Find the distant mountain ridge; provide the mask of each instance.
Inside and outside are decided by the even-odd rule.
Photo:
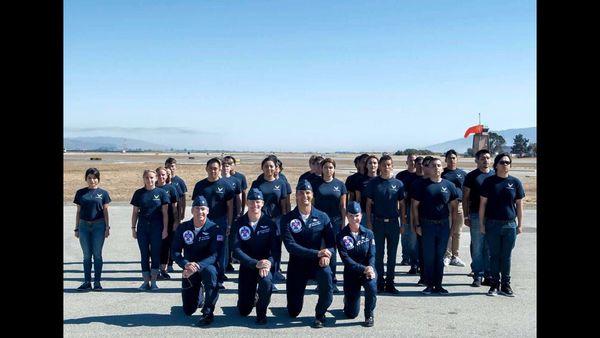
[[[459,153],[465,153],[467,149],[472,147],[473,141],[473,137],[472,135],[467,138],[461,138],[424,147],[423,149],[427,149],[436,152],[444,152],[450,149],[454,149]],[[515,135],[521,134],[529,140],[529,144],[536,143],[537,136],[536,138],[537,127],[531,127],[529,128],[524,128],[501,130],[502,131],[489,130],[502,136],[505,140],[507,146],[512,146]]]
[[[72,137],[70,138],[64,138],[64,147],[67,151],[72,150],[105,151],[138,150],[166,150],[170,147],[140,140],[118,137]]]

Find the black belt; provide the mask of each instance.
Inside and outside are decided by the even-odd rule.
[[[95,220],[92,221],[89,221],[81,219],[79,220],[81,221],[88,224],[93,224],[105,221],[105,219],[103,218]]]
[[[441,224],[445,221],[443,220],[436,220],[430,219],[420,218],[420,223],[427,222],[425,223]]]
[[[397,220],[397,218],[381,218],[374,216],[376,217],[374,217],[376,221],[378,221],[386,223],[390,222],[394,220]]]

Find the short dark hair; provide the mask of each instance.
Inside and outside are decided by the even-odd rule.
[[[319,155],[320,156],[316,156],[313,161],[312,164],[321,164],[321,163],[324,159],[324,157]]]
[[[423,158],[422,163],[424,166],[428,166],[430,161],[434,158],[433,157],[428,155]]]
[[[431,157],[428,162],[427,166],[429,166],[432,162],[436,161],[440,161],[441,163],[441,159],[437,157]]]
[[[354,159],[354,164],[357,165],[359,163],[360,159],[360,154],[358,157],[357,155]]]
[[[497,166],[499,162],[502,158],[503,157],[508,157],[512,165],[512,159],[509,153],[501,153],[497,155],[494,160],[493,168],[496,169]]]
[[[388,154],[384,154],[379,160],[379,163],[389,160],[393,162],[393,161],[392,157]]]
[[[422,164],[423,158],[422,156],[419,156],[415,158],[415,163],[419,163]]]
[[[482,149],[478,151],[477,151],[475,155],[475,158],[478,159],[484,154],[489,154],[491,155],[490,151],[487,149]]]
[[[276,163],[276,167],[279,167],[281,172],[282,170],[283,172],[283,164],[281,160],[277,158],[275,165]]]
[[[448,150],[445,154],[445,158],[447,158],[452,154],[456,156],[458,156],[457,152],[453,149]]]
[[[84,178],[85,179],[87,180],[87,176],[91,174],[92,175],[97,179],[100,181],[100,173],[98,169],[96,168],[90,168],[86,170]]]
[[[209,159],[206,164],[206,167],[209,167],[211,164],[216,163],[220,166],[222,166],[222,163],[220,159],[216,157],[212,157],[214,158]]]
[[[177,162],[178,161],[174,158],[172,157],[168,157],[170,158],[167,158],[165,162],[165,166],[169,166],[169,165],[174,163],[175,165]]]
[[[309,160],[309,164],[313,164],[315,159],[317,156],[318,155],[314,155],[314,154],[310,156]]]
[[[223,161],[224,161],[228,160],[226,161],[232,160],[234,164],[238,164],[237,163],[236,159],[232,156],[230,155],[226,155],[228,156],[223,157]]]

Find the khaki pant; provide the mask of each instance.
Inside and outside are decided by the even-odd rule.
[[[451,231],[451,235],[449,239],[447,249],[444,257],[459,257],[459,245],[461,229],[464,224],[463,211],[462,206],[462,202],[458,202],[458,215],[456,224],[453,224]],[[450,217],[450,223],[451,221],[451,215]]]

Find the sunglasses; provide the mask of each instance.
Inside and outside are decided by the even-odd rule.
[[[509,165],[512,163],[509,161],[499,161],[498,163],[502,165]]]

